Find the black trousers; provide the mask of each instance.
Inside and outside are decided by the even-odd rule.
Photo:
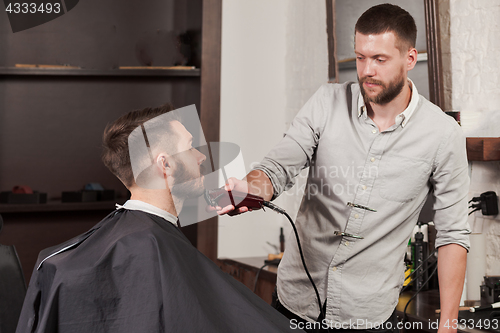
[[[273,294],[272,306],[290,320],[290,328],[300,328],[309,333],[324,333],[322,332],[347,333],[399,333],[398,326],[398,318],[395,310],[389,319],[378,329],[367,329],[363,330],[353,329],[331,328],[326,328],[328,321],[325,321],[325,325],[320,325],[323,319],[321,315],[319,317],[315,326],[311,323],[294,314],[284,307],[279,301],[277,297],[276,288]],[[326,309],[326,300],[323,306],[323,313]]]

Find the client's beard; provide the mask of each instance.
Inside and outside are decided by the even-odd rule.
[[[182,160],[177,160],[176,163],[177,167],[173,174],[174,180],[174,184],[171,190],[172,195],[178,198],[186,199],[200,196],[204,193],[205,189],[203,181],[204,167],[202,164],[200,167],[200,171],[198,175],[191,173]]]

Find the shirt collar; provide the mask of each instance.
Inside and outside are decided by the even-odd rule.
[[[118,209],[122,208],[130,210],[138,210],[158,216],[168,221],[177,226],[177,217],[170,213],[157,207],[143,201],[137,200],[128,200],[122,205],[116,204],[116,208]]]
[[[400,114],[396,117],[402,116],[404,120],[400,123],[403,128],[408,122],[415,110],[418,104],[419,100],[419,96],[418,91],[415,85],[409,77],[408,80],[410,83],[411,95],[411,99],[409,104],[407,108]],[[364,114],[365,117],[367,117],[366,108],[364,100],[360,91],[358,99],[358,117]],[[396,120],[397,122],[397,117]]]

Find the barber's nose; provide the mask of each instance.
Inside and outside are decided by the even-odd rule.
[[[375,74],[374,64],[372,60],[370,59],[368,59],[365,63],[363,69],[363,76],[374,76]]]

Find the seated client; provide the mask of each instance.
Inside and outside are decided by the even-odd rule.
[[[31,279],[17,329],[17,333],[38,332],[93,332],[279,332],[291,330],[289,321],[244,286],[225,273],[193,246],[178,228],[177,217],[185,200],[202,194],[204,190],[201,166],[207,157],[192,146],[192,136],[169,105],[130,112],[108,125],[103,136],[103,162],[131,193],[131,198],[88,231],[60,245],[44,250],[40,254]],[[135,146],[145,132],[146,123],[154,123],[161,118],[157,125],[154,141],[150,135],[142,144],[146,152],[140,161],[131,161],[131,154],[135,160],[138,155],[129,148],[133,141]],[[136,170],[145,170],[139,175],[135,175]]]

